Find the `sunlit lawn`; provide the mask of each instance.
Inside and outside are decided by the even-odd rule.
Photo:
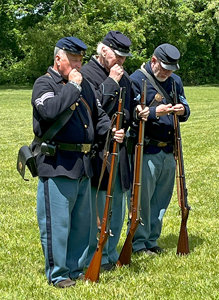
[[[30,178],[29,182],[23,181],[16,169],[17,152],[22,145],[30,143],[33,137],[32,130],[32,114],[30,102],[31,94],[31,89],[20,88],[12,89],[1,87],[0,92],[0,120],[1,124],[0,141],[0,151],[1,155],[0,166],[0,261],[0,299],[22,300],[43,299],[110,299],[140,299],[144,300],[171,299],[183,300],[218,299],[219,281],[219,220],[218,216],[219,206],[218,196],[219,180],[219,149],[218,145],[219,127],[219,110],[218,103],[219,87],[186,87],[185,91],[191,110],[191,117],[181,128],[186,178],[188,193],[188,201],[192,208],[188,222],[190,252],[188,256],[180,257],[176,256],[176,249],[180,224],[180,217],[177,199],[175,192],[169,208],[164,218],[164,225],[159,245],[167,250],[165,254],[151,258],[144,256],[132,256],[132,263],[130,267],[117,268],[115,271],[101,274],[99,283],[78,282],[76,287],[64,290],[57,289],[48,285],[44,272],[44,261],[40,243],[38,227],[36,217],[36,193],[37,179]],[[125,223],[118,249],[120,251],[125,239],[126,224]]]

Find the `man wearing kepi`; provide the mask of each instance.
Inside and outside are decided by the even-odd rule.
[[[126,91],[123,121],[123,127],[127,131],[131,121],[137,117],[142,118],[146,120],[149,112],[148,108],[142,110],[139,102],[134,100],[134,93],[129,76],[123,67],[126,57],[132,56],[130,52],[131,40],[119,31],[109,31],[102,41],[97,45],[97,55],[92,57],[88,64],[84,65],[81,71],[84,77],[93,84],[98,102],[111,118],[116,111],[117,112],[120,87],[125,87]],[[118,172],[116,178],[112,204],[112,216],[110,226],[113,236],[110,236],[104,248],[102,260],[102,266],[104,270],[110,270],[117,261],[119,256],[116,247],[118,243],[123,224],[126,206],[124,194],[130,187],[130,172],[125,142],[120,146]],[[93,162],[95,174],[92,180],[92,194],[93,214],[92,225],[87,264],[89,264],[95,251],[97,244],[96,197],[97,188],[99,180],[102,161],[102,153],[103,145],[99,145],[96,156]],[[108,174],[106,171],[102,181],[101,188],[98,193],[97,206],[98,215],[102,221],[102,218],[105,204]],[[108,163],[108,173],[110,166]]]
[[[86,257],[90,227],[90,209],[91,193],[90,178],[92,174],[92,169],[90,161],[90,149],[94,139],[94,134],[98,134],[99,138],[105,139],[110,124],[110,120],[103,110],[97,107],[95,96],[90,85],[82,76],[80,72],[83,56],[87,47],[82,41],[75,37],[64,37],[57,42],[54,52],[54,67],[49,67],[46,74],[38,78],[34,84],[32,96],[33,114],[33,128],[35,135],[35,151],[42,150],[37,157],[37,164],[39,176],[37,199],[37,214],[41,240],[45,261],[45,271],[49,282],[61,288],[75,286],[75,279],[81,279]],[[45,143],[41,144],[41,138],[48,130],[66,111],[71,109],[72,113],[69,120],[64,124],[52,139],[48,139]],[[122,142],[123,133],[117,132],[113,137]]]
[[[190,110],[187,102],[185,96],[182,82],[179,76],[172,72],[179,69],[179,64],[180,52],[176,47],[170,44],[162,44],[155,49],[152,59],[146,65],[142,64],[141,71],[137,70],[130,76],[135,86],[135,94],[140,96],[142,92],[142,79],[147,79],[147,88],[146,103],[150,110],[148,120],[145,124],[145,138],[142,173],[141,208],[141,215],[144,226],[139,225],[134,236],[133,243],[133,252],[152,254],[158,254],[164,251],[158,246],[157,241],[161,233],[163,216],[168,206],[172,196],[175,179],[175,161],[173,153],[174,135],[173,114],[179,115],[179,121],[183,122],[187,120],[190,114]],[[178,97],[178,103],[173,106],[172,91],[172,83],[175,79]],[[132,136],[132,128],[130,132]]]

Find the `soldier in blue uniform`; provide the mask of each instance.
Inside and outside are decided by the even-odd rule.
[[[43,152],[43,147],[37,158],[37,164],[39,176],[37,199],[37,214],[41,240],[45,261],[45,271],[49,282],[61,288],[75,286],[75,279],[83,278],[82,274],[85,263],[90,233],[90,219],[91,191],[90,178],[93,174],[90,159],[90,150],[96,133],[99,139],[105,139],[110,125],[110,120],[104,111],[97,107],[95,95],[89,83],[82,76],[80,72],[83,56],[87,47],[82,41],[75,37],[64,37],[57,42],[54,52],[54,67],[49,67],[47,73],[37,79],[34,85],[32,95],[33,117],[33,130],[36,136],[34,148],[40,147],[40,138],[62,114],[71,107],[74,111],[70,118],[67,122],[50,141],[47,141],[47,147],[55,152],[49,155]],[[122,143],[124,132],[115,132],[114,138]]]
[[[146,64],[141,65],[142,70],[136,70],[130,77],[134,84],[136,97],[140,97],[142,90],[142,79],[147,79],[147,92],[146,99],[150,112],[147,123],[145,121],[145,139],[143,161],[141,200],[141,216],[143,225],[139,225],[134,236],[133,243],[133,251],[139,253],[143,252],[150,255],[160,253],[164,250],[158,246],[157,241],[161,233],[163,216],[170,202],[173,191],[175,176],[175,161],[173,153],[174,136],[173,113],[179,115],[179,121],[183,122],[187,120],[190,114],[190,109],[185,97],[182,81],[179,76],[172,72],[179,69],[179,64],[180,52],[176,47],[170,44],[162,44],[156,48],[150,61]],[[175,80],[177,89],[178,99],[178,104],[174,105],[168,99],[172,100],[172,81]],[[162,90],[156,85],[152,84],[153,80],[161,86]],[[137,127],[130,131],[131,135],[137,128]],[[161,94],[163,90],[168,94]]]
[[[149,112],[148,108],[142,111],[139,102],[134,100],[134,93],[129,76],[123,67],[126,57],[132,56],[130,52],[131,40],[119,31],[109,31],[102,41],[97,47],[97,55],[93,56],[87,64],[82,67],[81,71],[84,77],[93,84],[98,102],[111,118],[117,110],[120,87],[126,87],[126,93],[124,111],[124,118],[123,125],[125,130],[127,130],[132,120],[136,119],[137,115],[146,120]],[[102,260],[102,268],[109,271],[117,261],[119,256],[116,247],[118,243],[124,219],[126,207],[125,195],[125,191],[129,190],[130,186],[130,172],[125,142],[120,146],[119,159],[119,163],[114,192],[113,196],[112,211],[112,216],[110,226],[113,236],[110,236],[104,249]],[[105,203],[108,175],[106,171],[98,194],[97,205],[96,202],[96,195],[102,161],[100,158],[102,154],[102,148],[99,142],[99,147],[96,157],[93,161],[96,173],[92,179],[92,197],[93,211],[96,212],[96,206],[101,221],[102,219]],[[97,223],[96,218],[93,218],[87,263],[88,265],[92,258],[97,245]]]

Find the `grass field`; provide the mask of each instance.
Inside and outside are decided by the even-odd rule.
[[[76,287],[63,290],[48,285],[44,272],[44,261],[40,243],[38,227],[36,217],[36,193],[37,179],[31,178],[29,182],[23,181],[16,169],[17,152],[22,145],[31,143],[33,137],[32,128],[32,112],[30,103],[31,89],[25,88],[0,88],[0,118],[1,122],[0,143],[0,152],[1,156],[0,165],[0,299],[9,300],[55,299],[96,300],[126,299],[155,300],[159,299],[196,300],[219,299],[219,204],[218,197],[219,175],[219,149],[218,145],[219,127],[219,109],[218,105],[219,87],[207,86],[202,87],[186,87],[185,91],[191,110],[190,119],[181,127],[186,179],[188,191],[188,201],[192,208],[188,222],[188,227],[190,250],[190,255],[180,257],[176,255],[176,249],[181,220],[176,194],[175,192],[165,217],[162,235],[159,240],[159,245],[168,251],[164,254],[152,258],[144,256],[132,256],[132,263],[130,267],[117,268],[115,271],[101,274],[99,283],[78,282]],[[125,224],[118,248],[119,252],[125,239]]]

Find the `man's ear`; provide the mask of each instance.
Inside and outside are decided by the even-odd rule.
[[[153,55],[151,59],[152,64],[153,63],[156,63],[157,60],[155,56]]]
[[[106,56],[107,48],[103,46],[101,50],[102,56],[105,57]]]
[[[60,63],[61,58],[60,55],[57,54],[55,57],[55,61],[58,66]]]
[[[151,59],[151,65],[152,67],[155,66],[155,65],[157,61],[157,60],[156,56],[153,55]]]

